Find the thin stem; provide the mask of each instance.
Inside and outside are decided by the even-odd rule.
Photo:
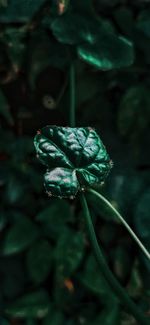
[[[135,318],[139,323],[141,325],[147,325],[150,323],[149,322],[140,310],[128,295],[126,291],[120,284],[114,276],[112,272],[110,270],[107,264],[99,246],[96,236],[92,221],[87,204],[86,199],[83,193],[81,193],[81,202],[83,209],[86,223],[89,236],[93,250],[93,252],[95,256],[100,267],[100,270],[104,277],[108,283],[120,300],[121,302],[126,308]]]
[[[120,214],[111,204],[108,200],[99,193],[96,191],[92,189],[88,189],[88,191],[98,197],[101,204],[105,204],[115,215],[122,223],[126,228],[132,237],[148,259],[150,260],[150,255],[149,253],[142,243],[133,231],[128,224]]]
[[[70,67],[70,125],[71,127],[75,127],[75,100],[75,70],[74,63],[72,63]]]

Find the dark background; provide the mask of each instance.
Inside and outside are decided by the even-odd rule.
[[[54,15],[58,15],[59,1],[29,0],[0,0],[0,169],[0,189],[2,201],[0,211],[0,306],[1,317],[0,325],[40,324],[45,325],[96,325],[100,324],[111,325],[129,325],[136,324],[132,317],[125,312],[104,280],[93,257],[87,236],[80,204],[78,198],[74,202],[66,200],[49,199],[45,193],[43,185],[43,175],[45,168],[37,161],[33,145],[33,138],[38,129],[48,124],[68,126],[69,106],[68,68],[71,59],[64,45],[57,41],[48,27],[48,21]],[[133,42],[135,60],[131,66],[107,71],[98,70],[80,60],[76,60],[76,111],[77,126],[94,126],[100,135],[114,163],[114,168],[101,191],[123,215],[148,249],[150,250],[150,140],[149,134],[150,122],[150,1],[138,0],[127,1],[123,0],[94,0],[93,5],[97,14],[114,28],[116,32]],[[150,313],[150,265],[121,224],[109,215],[105,215],[98,209],[98,201],[93,201],[91,210],[97,233],[111,269],[132,297],[145,313]]]

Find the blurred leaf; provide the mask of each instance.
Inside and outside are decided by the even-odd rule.
[[[66,324],[66,322],[64,316],[59,310],[55,310],[53,307],[43,321],[43,324],[41,325],[62,325]]]
[[[28,318],[26,321],[26,325],[37,325],[37,321],[36,320],[32,318]]]
[[[150,115],[150,98],[149,89],[145,86],[141,85],[129,88],[122,98],[120,104],[120,106],[118,118],[118,124],[119,130],[122,135],[127,136],[131,139],[141,135],[141,132],[145,131],[146,127],[148,127],[149,123]]]
[[[123,6],[118,9],[115,10],[113,14],[114,14],[115,21],[116,21],[119,26],[119,27],[123,33],[132,39],[134,27],[134,20],[133,13],[130,7],[124,6]]]
[[[7,315],[19,318],[29,317],[38,318],[43,318],[48,314],[50,306],[49,296],[45,290],[40,290],[35,292],[26,294],[27,295],[22,296],[19,298],[14,302],[10,304],[6,307],[5,312]]]
[[[139,197],[145,189],[147,185],[147,183],[146,179],[148,179],[148,175],[145,175],[141,172],[137,172],[133,169],[124,170],[120,171],[114,169],[114,173],[109,177],[105,187],[105,195],[107,195],[108,199],[117,210],[130,222],[131,222],[131,218],[134,211],[136,205],[139,199]],[[115,216],[114,220],[118,221]],[[105,215],[107,218],[107,214],[105,211]]]
[[[80,280],[83,285],[92,292],[100,297],[101,297],[103,303],[107,305],[107,302],[108,304],[111,297],[112,301],[114,296],[114,300],[116,299],[111,290],[109,286],[101,273],[99,268],[95,259],[96,258],[91,255],[90,255],[86,263],[83,271],[80,276]]]
[[[27,188],[25,184],[18,178],[17,179],[17,175],[13,175],[15,174],[11,175],[8,181],[8,183],[5,190],[5,199],[8,203],[13,205],[20,201],[21,202],[27,190]]]
[[[29,158],[29,154],[30,155],[34,152],[33,139],[28,136],[24,135],[24,136],[16,138],[13,142],[14,143],[10,143],[9,150],[11,150],[13,158],[16,161],[23,161],[27,158]]]
[[[101,241],[105,246],[109,248],[110,246],[111,248],[111,246],[115,240],[117,235],[117,230],[118,230],[115,223],[107,222],[105,223],[103,224],[105,225],[100,225],[102,226],[98,228],[100,228],[98,232],[99,237]]]
[[[95,7],[98,11],[99,8],[99,10],[101,9],[102,11],[102,8],[106,8],[107,10],[116,5],[121,2],[119,1],[121,0],[96,0],[94,1],[95,5]]]
[[[120,318],[119,315],[118,300],[117,299],[111,290],[109,286],[106,281],[102,275],[95,259],[95,257],[91,256],[89,256],[89,257],[83,271],[80,276],[80,280],[83,285],[88,289],[95,294],[100,297],[102,302],[105,307],[101,314],[93,320],[92,324],[96,325],[100,324],[104,324],[104,319],[106,323],[107,324],[111,324],[113,325],[120,324],[119,321]]]
[[[29,21],[40,9],[43,4],[44,4],[45,0],[38,0],[35,2],[31,0],[25,1],[27,0],[9,0],[9,3],[6,3],[6,5],[0,8],[0,22],[3,23],[25,23]]]
[[[58,240],[58,239],[62,233],[66,230],[66,223],[68,222],[72,222],[73,218],[73,214],[70,205],[65,200],[61,201],[57,199],[53,199],[51,206],[49,206],[43,210],[39,212],[36,218],[36,219],[40,224],[42,228],[44,231],[45,235],[53,239]]]
[[[0,7],[3,6],[1,7],[6,7],[8,4],[8,0],[0,0]]]
[[[15,140],[15,136],[11,130],[0,128],[0,144],[1,152],[3,152],[9,154],[10,152],[10,148],[13,144]],[[7,145],[6,147],[6,144],[9,144],[9,146]]]
[[[0,316],[0,324],[3,325],[10,325],[9,321],[4,318],[1,318]]]
[[[126,278],[127,280],[129,276],[133,266],[133,259],[132,252],[130,252],[129,248],[122,245],[119,246],[114,249],[114,250],[112,258],[113,268],[115,275],[122,281],[126,281]]]
[[[5,297],[10,300],[12,300],[22,293],[25,288],[26,282],[26,276],[23,263],[22,262],[20,258],[17,258],[13,256],[14,257],[9,257],[5,258],[0,261],[0,268],[2,283],[2,292]]]
[[[71,3],[70,3],[72,7],[74,13],[75,12],[79,12],[84,15],[85,13],[88,14],[94,14],[93,7],[93,2],[92,4],[91,0],[81,0],[83,1],[77,0],[71,0]]]
[[[148,9],[143,11],[142,11],[139,17],[138,16],[138,20],[136,26],[139,30],[141,30],[149,39],[150,37],[150,10]]]
[[[101,313],[100,316],[96,317],[97,318],[93,320],[92,325],[97,325],[101,324],[110,325],[121,325],[121,317],[119,305],[116,303],[117,304],[112,304],[110,303],[108,307],[104,308]],[[88,324],[90,325],[90,323]]]
[[[3,230],[7,223],[7,213],[6,215],[5,211],[1,210],[0,213],[0,232]]]
[[[93,117],[93,110],[91,111],[91,104],[90,107],[89,111],[91,112],[87,112],[88,108],[88,104],[90,100],[94,100],[99,94],[102,90],[103,85],[100,78],[97,74],[95,76],[95,73],[89,73],[89,71],[85,72],[79,76],[78,82],[76,86],[76,91],[78,95],[76,99],[77,103],[77,107],[80,108],[80,105],[86,104],[85,112],[84,116],[84,120],[85,122],[86,118],[85,114],[87,113],[89,119],[90,113]]]
[[[7,27],[3,32],[1,35],[1,40],[5,45],[7,49],[8,56],[12,63],[14,69],[17,74],[24,60],[25,56],[24,56],[26,48],[25,43],[25,38],[27,33],[27,29],[23,27],[19,28],[9,27]]]
[[[4,239],[2,249],[3,254],[6,255],[14,254],[19,253],[26,249],[29,246],[38,238],[39,234],[39,232],[37,226],[30,221],[30,219],[24,218],[14,224],[7,232]]]
[[[70,13],[58,18],[52,23],[51,27],[54,34],[57,39],[61,42],[68,44],[74,45],[78,45],[77,50],[79,57],[87,63],[91,64],[97,68],[107,70],[114,68],[119,68],[123,66],[127,66],[133,63],[134,56],[132,43],[128,40],[122,37],[115,34],[112,27],[104,22],[99,22],[95,20],[90,17],[81,16],[78,14],[72,14]]]
[[[65,14],[62,16],[57,18],[52,22],[51,27],[54,35],[57,39],[58,40],[63,43],[73,45],[78,44],[84,40],[83,36],[82,34],[89,31],[88,20],[88,19],[83,16],[78,15],[80,14],[75,14],[68,12],[70,13]],[[84,37],[86,38],[87,37],[88,39],[88,34]]]
[[[134,222],[135,228],[138,234],[143,241],[144,243],[147,247],[147,249],[150,249],[150,220],[149,216],[150,206],[150,189],[148,189],[142,196],[139,201],[136,208],[134,216]]]
[[[128,283],[128,285],[127,289],[129,293],[130,296],[136,299],[142,294],[143,296],[143,285],[141,275],[139,271],[139,268],[136,261],[135,261],[134,265],[133,265],[130,279]],[[149,280],[147,283],[147,287],[149,282]],[[143,268],[143,265],[142,266]]]
[[[67,47],[57,42],[53,39],[51,39],[44,29],[39,28],[41,29],[38,29],[33,33],[29,43],[28,52],[27,65],[29,82],[32,89],[34,89],[36,81],[39,75],[50,66],[62,69],[67,65],[69,64],[71,58]]]
[[[104,70],[109,70],[111,69],[124,67],[132,64],[133,62],[133,50],[132,43],[131,43],[124,38],[122,37],[118,37],[118,39],[115,35],[107,34],[105,30],[100,33],[99,35],[99,39],[97,39],[97,42],[93,45],[88,44],[85,43],[78,47],[78,51],[79,57],[85,61],[87,63],[92,65],[96,68]]]
[[[71,276],[79,266],[82,260],[84,253],[84,238],[82,233],[75,231],[67,229],[66,230],[60,237],[58,241],[54,255],[56,263],[56,279],[60,280],[61,281]]]
[[[134,213],[134,224],[135,230],[142,242],[148,250],[150,253],[150,219],[149,215],[150,207],[150,188],[148,188],[138,201],[137,206]],[[139,256],[141,261],[141,272],[143,280],[144,283],[146,288],[150,288],[149,284],[150,282],[150,263],[148,259],[146,258],[142,252],[139,252]]]
[[[10,112],[10,108],[8,104],[7,100],[1,90],[0,91],[0,115],[2,115],[10,125],[13,125],[14,122],[12,116]]]
[[[67,288],[63,282],[58,282],[55,276],[55,282],[54,280],[55,285],[53,289],[53,294],[52,292],[54,303],[57,307],[58,305],[59,310],[63,311],[66,315],[67,312],[67,314],[71,313],[76,305],[79,304],[79,300],[77,304],[78,297],[76,293],[76,296],[75,293],[74,288],[72,291]]]
[[[45,240],[41,240],[40,242],[36,242],[36,243],[32,245],[32,247],[28,250],[27,255],[27,267],[30,277],[35,283],[39,283],[45,280],[48,275],[51,268],[52,260],[52,249],[49,243]]]

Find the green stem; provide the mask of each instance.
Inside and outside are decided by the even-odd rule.
[[[70,125],[71,127],[75,127],[75,100],[75,70],[74,63],[72,63],[70,67]]]
[[[111,204],[108,200],[99,193],[92,189],[88,189],[89,192],[93,194],[99,198],[99,202],[103,205],[107,206],[115,215],[122,223],[126,228],[132,237],[148,259],[150,260],[150,255],[149,253],[142,243],[133,231],[128,224],[120,214]]]
[[[141,325],[147,325],[150,323],[149,322],[140,310],[138,306],[134,303],[128,295],[126,291],[120,284],[114,276],[112,272],[110,270],[107,264],[99,246],[96,236],[92,221],[87,204],[86,199],[83,193],[81,193],[81,202],[83,209],[86,222],[87,228],[93,251],[94,254],[100,267],[100,270],[104,277],[108,283],[120,300],[123,305],[125,305],[126,309],[132,314],[139,323]]]

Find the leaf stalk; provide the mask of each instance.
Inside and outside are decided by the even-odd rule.
[[[80,196],[80,197],[83,210],[87,228],[88,233],[92,248],[93,248],[93,252],[100,267],[100,270],[102,274],[122,304],[126,309],[127,311],[131,313],[138,322],[141,325],[148,325],[149,323],[148,319],[145,316],[139,308],[132,300],[129,296],[125,289],[122,287],[109,268],[104,257],[98,242],[96,236],[94,228],[89,210],[85,196],[82,192]]]

